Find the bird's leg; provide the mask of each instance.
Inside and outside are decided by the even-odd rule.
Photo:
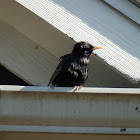
[[[53,87],[57,87],[56,83],[55,85],[53,85],[51,83],[50,88],[53,89],[55,88]]]
[[[84,86],[81,85],[79,86],[74,86],[75,90],[76,91],[77,91]]]

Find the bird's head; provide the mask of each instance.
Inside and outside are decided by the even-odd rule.
[[[102,47],[96,47],[87,42],[81,41],[83,42],[79,42],[75,44],[73,49],[72,54],[76,55],[76,56],[81,58],[86,57],[84,58],[89,58],[90,54],[91,56],[92,51],[96,49],[100,49]]]

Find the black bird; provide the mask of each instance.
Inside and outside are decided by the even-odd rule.
[[[90,44],[86,42],[79,42],[74,45],[74,47],[72,53],[65,55],[61,57],[60,58],[60,63],[59,63],[50,80],[48,86],[51,84],[51,87],[56,87],[54,86],[63,87],[78,87],[77,89],[81,87],[85,82],[88,77],[88,68],[89,58],[93,50],[102,48],[100,47],[95,47]]]

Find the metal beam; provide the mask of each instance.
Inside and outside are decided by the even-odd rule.
[[[35,87],[13,86],[0,86],[0,125],[14,125],[37,126],[55,126],[59,127],[63,126],[67,128],[72,127],[76,128],[80,127],[85,129],[87,127],[91,128],[95,131],[94,127],[100,128],[104,127],[107,128],[118,128],[115,131],[118,133],[121,127],[123,132],[130,128],[140,128],[140,89],[118,88],[83,88],[75,92],[74,88],[65,88],[57,87],[53,89],[46,87]]]

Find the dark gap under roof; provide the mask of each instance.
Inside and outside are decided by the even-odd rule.
[[[21,79],[21,78],[18,77],[14,74],[8,70],[3,66],[0,64],[0,85],[20,85],[27,86],[31,85],[29,84]]]

